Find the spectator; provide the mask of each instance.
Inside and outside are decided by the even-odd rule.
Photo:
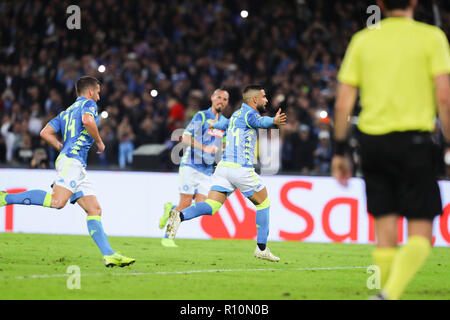
[[[314,153],[315,171],[320,174],[329,174],[330,170],[331,161],[332,155],[332,149],[330,141],[330,135],[329,131],[321,130],[318,135],[319,143]]]
[[[49,168],[48,157],[46,150],[43,148],[38,148],[33,152],[33,157],[30,164],[31,168],[45,169]]]
[[[0,134],[0,163],[5,163],[6,161],[6,148],[5,139]]]
[[[167,125],[168,124],[170,132],[178,128],[180,128],[184,127],[184,116],[185,112],[184,111],[185,107],[175,98],[173,97],[168,98],[167,106],[169,110]]]
[[[128,117],[124,117],[118,128],[117,134],[119,142],[118,150],[119,154],[119,166],[121,169],[125,168],[128,164],[132,164],[133,160],[133,156],[134,146],[133,142],[135,138],[132,128],[129,122]]]
[[[18,139],[19,141],[20,131],[20,122],[13,123],[9,117],[6,114],[3,118],[2,125],[0,130],[3,137],[5,141],[6,153],[6,162],[10,164],[13,160],[15,150]]]
[[[154,124],[150,117],[146,117],[142,122],[140,126],[140,130],[137,139],[136,138],[138,147],[139,146],[145,144],[153,144],[158,142],[158,138],[156,130],[154,127]]]
[[[295,143],[295,139],[290,138],[296,135],[300,124],[297,118],[297,114],[295,108],[289,108],[286,110],[287,118],[287,125],[280,127],[280,135],[282,143],[281,152],[282,166],[283,170],[289,171],[294,170],[295,166],[295,151],[296,147]]]
[[[40,135],[39,134],[43,127],[42,121],[40,117],[40,107],[39,103],[35,102],[31,107],[31,111],[30,118],[28,124],[28,129],[31,135],[36,137]]]
[[[27,134],[23,134],[22,137],[21,142],[21,146],[16,150],[16,154],[15,159],[21,164],[29,166],[33,157],[33,151],[31,141],[31,136]]]
[[[301,174],[309,174],[313,172],[314,166],[314,158],[315,144],[311,138],[310,140],[310,127],[304,124],[301,124],[298,131],[294,133],[292,138],[294,142],[292,142],[295,147],[294,152],[294,169],[298,171]]]
[[[117,152],[116,146],[117,142],[113,131],[110,125],[106,123],[106,124],[102,125],[99,133],[105,145],[105,151],[97,156],[97,163],[103,166],[107,166],[114,163],[115,156]]]

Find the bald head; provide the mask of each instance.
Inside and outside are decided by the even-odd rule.
[[[226,90],[222,89],[216,89],[213,93],[211,97],[212,107],[214,113],[222,113],[224,109],[228,106],[229,97],[229,93]]]

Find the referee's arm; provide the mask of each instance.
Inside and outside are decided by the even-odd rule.
[[[356,101],[357,93],[357,87],[349,85],[344,83],[340,83],[338,89],[337,93],[337,97],[335,105],[335,120],[334,137],[336,142],[345,142],[347,139],[350,125],[349,118],[351,116]]]
[[[436,100],[438,107],[438,113],[442,126],[442,132],[444,136],[446,143],[446,152],[450,152],[450,85],[449,74],[437,75],[434,79],[435,87],[435,92]]]
[[[357,87],[344,83],[340,83],[338,88],[335,106],[335,125],[334,129],[335,147],[335,153],[332,160],[331,169],[332,175],[342,186],[347,186],[348,180],[352,174],[352,170],[350,160],[345,154],[345,148],[350,125],[350,117],[353,111],[357,96]]]

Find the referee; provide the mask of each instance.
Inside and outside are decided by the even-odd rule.
[[[414,21],[413,14],[418,0],[378,0],[377,3],[387,17],[372,29],[364,29],[353,36],[347,50],[338,75],[339,85],[335,108],[335,151],[332,162],[332,175],[345,187],[351,175],[351,165],[347,154],[348,120],[352,113],[359,88],[362,109],[359,118],[358,127],[361,132],[360,149],[361,163],[366,189],[368,212],[374,216],[377,241],[373,254],[374,263],[380,268],[382,290],[372,299],[399,299],[405,288],[424,263],[431,250],[433,218],[443,212],[437,177],[435,148],[430,137],[437,112],[439,116],[446,144],[446,152],[450,152],[450,86],[449,82],[450,64],[450,51],[448,41],[444,33],[437,27]],[[408,243],[397,250],[397,222],[399,215],[408,219]]]

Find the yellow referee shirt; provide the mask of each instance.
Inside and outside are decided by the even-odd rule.
[[[433,78],[438,75],[450,73],[450,51],[448,41],[442,29],[403,17],[390,17],[380,21],[379,29],[364,29],[353,36],[347,50],[338,75],[338,80],[343,83],[360,88],[360,101],[362,108],[359,118],[358,128],[366,134],[377,135],[384,134],[395,131],[408,131],[412,130],[433,131],[437,108],[435,101]]]

